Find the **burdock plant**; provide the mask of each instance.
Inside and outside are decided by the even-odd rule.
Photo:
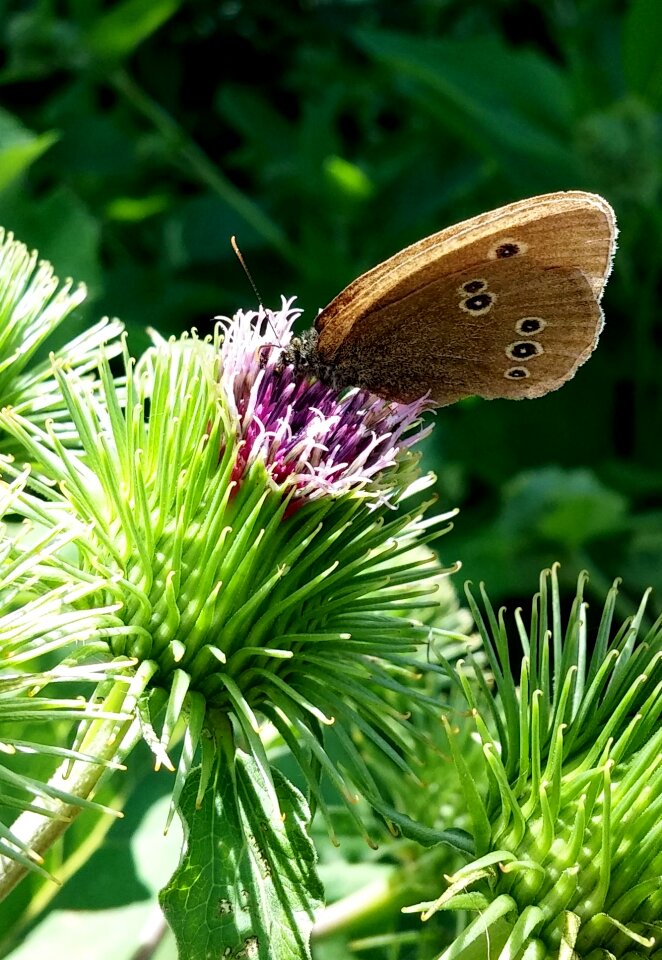
[[[78,300],[22,247],[7,239],[0,260],[0,307],[8,332],[0,356],[3,389],[0,572],[0,896],[6,896],[25,875],[47,885],[58,872],[57,843],[82,808],[103,814],[95,796],[142,739],[171,778],[172,805],[186,826],[181,865],[160,894],[183,958],[307,958],[314,914],[320,940],[336,921],[325,924],[309,821],[315,812],[333,839],[339,816],[374,846],[377,820],[394,835],[409,877],[399,892],[426,885],[417,913],[456,916],[452,938],[414,934],[422,957],[651,957],[660,949],[660,863],[662,626],[645,627],[644,605],[631,620],[615,628],[613,591],[593,635],[581,589],[565,623],[554,573],[543,576],[528,626],[518,613],[513,634],[486,601],[469,600],[484,650],[441,627],[434,614],[439,579],[448,573],[428,545],[448,529],[447,516],[426,516],[433,477],[421,475],[415,444],[429,430],[420,423],[426,400],[397,405],[356,389],[335,390],[286,363],[296,311],[288,300],[278,310],[236,314],[203,340],[194,334],[166,341],[153,332],[153,346],[135,361],[115,322],[104,324],[34,367],[24,359]]]
[[[511,639],[503,610],[497,616],[483,590],[481,606],[467,592],[489,661],[491,683],[472,660],[446,666],[468,708],[468,715],[444,717],[449,747],[472,824],[473,858],[449,876],[437,899],[417,906],[426,920],[439,911],[466,911],[473,917],[441,958],[629,958],[659,956],[662,934],[662,619],[645,627],[646,596],[635,615],[621,624],[614,623],[618,583],[612,589],[591,631],[582,575],[568,617],[563,617],[555,568],[541,575],[540,592],[534,599],[528,625],[518,610]],[[456,746],[468,725],[473,732],[480,769]],[[521,644],[521,660],[512,655]]]
[[[63,710],[82,713],[71,744],[44,746],[43,753],[64,750],[62,767],[37,779],[15,766],[5,768],[13,806],[24,811],[4,833],[0,891],[7,893],[33,861],[38,863],[113,766],[124,760],[142,736],[158,764],[174,771],[172,796],[189,834],[181,866],[161,896],[183,956],[306,956],[313,909],[322,898],[307,830],[310,802],[333,827],[326,784],[331,786],[361,830],[355,799],[361,794],[378,809],[381,801],[380,768],[389,763],[413,778],[408,762],[413,677],[430,668],[416,651],[428,644],[433,630],[406,613],[432,602],[441,566],[430,551],[414,551],[446,530],[445,517],[423,518],[427,505],[419,496],[433,478],[420,476],[413,444],[421,435],[422,402],[398,406],[357,390],[339,392],[294,373],[281,359],[297,312],[285,301],[280,312],[239,314],[208,338],[161,339],[135,364],[124,342],[122,370],[113,370],[103,346],[97,353],[97,379],[67,356],[51,356],[50,375],[63,421],[73,425],[67,436],[28,404],[6,406],[0,415],[0,427],[19,458],[6,458],[2,472],[12,488],[11,511],[29,525],[19,536],[6,535],[5,559],[19,569],[7,598],[3,659],[13,711],[17,696],[30,694],[44,724]],[[271,763],[272,746],[286,747],[298,767],[307,797]],[[52,699],[54,682],[77,682],[77,707]]]
[[[48,421],[50,430],[65,444],[75,441],[76,435],[66,410],[53,373],[52,362],[47,358],[37,359],[47,340],[85,299],[87,292],[84,284],[74,285],[71,279],[61,284],[50,263],[38,260],[38,255],[0,227],[0,406],[9,406],[42,427]],[[119,321],[105,318],[57,351],[56,356],[66,360],[83,377],[96,367],[98,346],[105,345],[106,355],[111,357],[119,351],[119,335],[124,327]],[[7,453],[13,450],[10,434],[4,433],[0,438],[0,450]]]

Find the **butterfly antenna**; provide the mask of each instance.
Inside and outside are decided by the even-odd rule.
[[[242,254],[238,246],[235,235],[230,238],[232,248],[240,263],[249,281],[259,305],[264,309],[263,303],[256,285],[250,272],[248,269]]]
[[[259,305],[264,312],[269,326],[278,340],[278,335],[271,322],[269,315],[269,311],[265,308],[256,285],[239,248],[234,234],[231,238],[231,245],[249,281]]]

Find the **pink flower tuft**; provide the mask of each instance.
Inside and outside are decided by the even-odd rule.
[[[241,444],[232,479],[239,480],[254,461],[261,460],[265,464],[274,484],[289,493],[294,488],[293,501],[310,500],[354,490],[383,502],[388,501],[389,490],[372,482],[376,476],[396,464],[400,454],[428,433],[430,428],[416,430],[426,403],[425,398],[409,404],[392,403],[360,389],[337,390],[309,377],[295,374],[291,365],[282,365],[280,357],[292,336],[292,326],[301,313],[285,298],[279,311],[238,312],[232,319],[220,318],[224,328],[221,375],[231,408],[233,403]]]

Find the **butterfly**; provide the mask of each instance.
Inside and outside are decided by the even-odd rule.
[[[561,387],[593,353],[604,322],[600,302],[615,250],[617,229],[613,208],[599,195],[576,191],[552,193],[522,200],[451,226],[406,248],[354,280],[319,313],[314,329],[291,341],[283,360],[335,387],[358,386],[390,400],[408,402],[426,395],[431,405],[442,406],[472,395],[488,398],[534,398]]]

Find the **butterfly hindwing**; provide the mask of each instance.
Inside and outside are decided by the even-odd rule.
[[[536,264],[510,261],[506,263],[487,263],[471,270],[437,278],[408,297],[374,308],[350,333],[334,354],[334,367],[348,380],[391,399],[409,401],[429,392],[432,403],[441,406],[470,395],[517,398],[540,396],[562,385],[591,354],[602,326],[602,313],[588,280],[579,270],[540,267]]]

